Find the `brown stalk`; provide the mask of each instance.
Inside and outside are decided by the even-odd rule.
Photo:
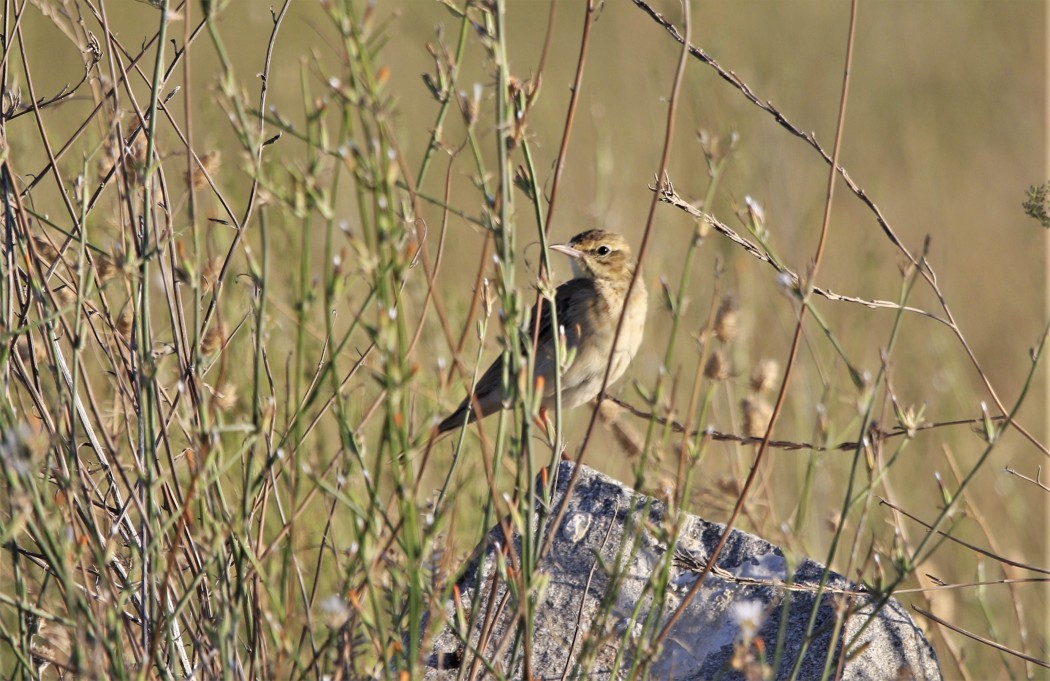
[[[1016,657],[1044,668],[1050,669],[1050,661],[1045,660],[1028,655],[999,643],[983,637],[951,624],[927,611],[913,605],[913,610],[937,623],[973,640],[995,649]]]

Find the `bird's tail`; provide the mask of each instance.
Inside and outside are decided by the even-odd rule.
[[[439,423],[438,428],[438,434],[442,434],[449,431],[454,430],[468,424],[473,423],[476,419],[474,411],[471,407],[469,400],[465,400],[454,412]]]

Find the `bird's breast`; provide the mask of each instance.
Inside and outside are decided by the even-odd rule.
[[[579,352],[585,366],[600,365],[599,374],[603,377],[606,364],[611,361],[609,383],[615,381],[621,377],[641,346],[647,309],[647,294],[643,282],[639,277],[628,304],[624,305],[626,289],[598,291],[599,308],[590,316],[591,326],[580,335],[585,339],[589,337],[593,342],[580,344]],[[617,326],[622,314],[623,321],[619,336],[616,340]],[[612,344],[616,338],[615,352]]]

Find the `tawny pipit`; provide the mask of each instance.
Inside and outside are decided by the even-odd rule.
[[[561,374],[561,400],[563,409],[571,409],[597,397],[611,356],[610,384],[622,376],[641,344],[647,307],[647,294],[642,278],[638,279],[628,301],[627,294],[635,268],[628,242],[619,234],[597,229],[577,234],[569,243],[552,245],[551,249],[570,257],[574,278],[560,285],[554,294],[558,325],[564,330],[565,357],[571,357],[571,362]],[[473,396],[466,397],[456,410],[439,424],[438,429],[442,433],[475,421],[478,415],[483,418],[505,407],[501,395],[503,360],[501,355],[488,369],[477,383]],[[540,301],[541,314],[534,372],[535,380],[543,379],[543,407],[549,409],[555,406],[555,335],[548,302]],[[625,315],[621,333],[614,353],[613,342],[621,312]],[[534,307],[525,342],[531,346],[534,316],[537,311]]]

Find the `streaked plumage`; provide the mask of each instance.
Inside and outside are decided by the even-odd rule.
[[[575,352],[572,362],[561,374],[562,409],[571,409],[595,398],[599,393],[608,361],[613,349],[613,340],[635,266],[628,243],[619,234],[597,229],[578,234],[567,244],[552,245],[551,249],[569,256],[575,277],[559,286],[554,294],[559,326],[564,328],[566,347]],[[647,292],[640,276],[626,307],[626,315],[609,376],[610,384],[622,376],[641,344],[647,307]],[[540,325],[534,375],[544,379],[543,407],[554,408],[554,333],[547,301],[541,301]],[[482,418],[502,409],[501,393],[503,362],[500,355],[477,382],[475,393]],[[438,425],[439,433],[449,431],[476,420],[472,401],[469,395],[453,413]],[[524,344],[531,348],[531,333],[536,311],[534,307]]]

